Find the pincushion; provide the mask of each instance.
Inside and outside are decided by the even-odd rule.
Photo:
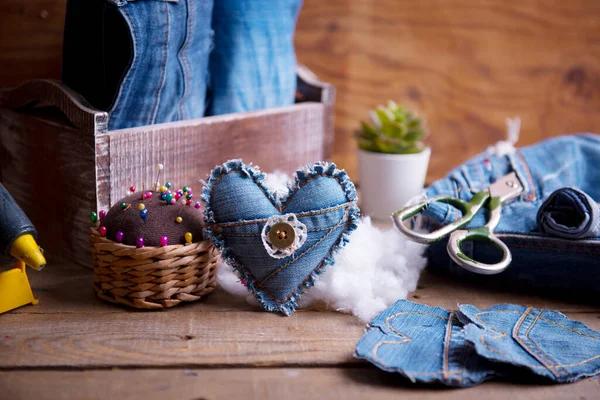
[[[136,247],[138,238],[143,238],[143,246],[160,246],[186,243],[185,234],[190,231],[194,242],[203,240],[203,214],[199,208],[195,208],[193,203],[184,206],[178,201],[172,205],[163,200],[160,192],[153,192],[151,197],[143,199],[144,193],[138,192],[122,199],[112,206],[101,222],[101,226],[106,227],[106,237],[111,240]],[[139,209],[140,204],[144,204],[143,209],[147,210],[144,221]],[[160,242],[163,237],[167,237],[167,242]],[[117,237],[117,232],[122,232],[122,237]],[[181,218],[181,223],[177,222],[177,217]]]
[[[185,301],[194,301],[212,292],[216,286],[215,270],[218,256],[211,242],[203,237],[203,214],[198,203],[193,201],[193,195],[190,188],[185,187],[178,191],[170,189],[172,185],[167,182],[164,186],[156,185],[159,190],[136,192],[134,186],[129,189],[134,193],[117,202],[108,212],[91,213],[91,219],[94,225],[90,230],[90,240],[95,279],[94,288],[101,299],[138,308],[157,309],[171,307]]]

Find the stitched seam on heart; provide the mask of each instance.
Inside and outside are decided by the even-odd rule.
[[[322,210],[312,211],[300,213],[296,214],[297,217],[308,217],[327,213],[336,211],[346,207],[356,205],[356,202],[349,202],[344,204]],[[211,226],[220,227],[233,227],[246,225],[265,222],[269,219],[265,219],[253,220],[248,221],[236,222],[230,222],[218,223],[206,224]]]
[[[276,209],[281,213],[298,192],[298,190],[311,181],[317,178],[323,177],[328,178],[332,178],[337,181],[341,188],[344,188],[344,186],[338,177],[334,176],[326,175],[317,175],[297,185],[296,191],[290,195],[284,204],[279,207],[275,204],[270,193],[266,192],[256,179],[252,175],[251,177],[256,186],[262,191],[265,196]],[[212,185],[210,194],[210,198],[213,199],[214,190],[217,185],[223,177],[232,173],[238,173],[243,176],[243,171],[239,170],[233,170],[225,173],[220,176]],[[218,224],[215,215],[214,217],[215,223],[213,224]],[[260,220],[261,222],[264,220]]]
[[[314,244],[310,247],[304,251],[297,257],[289,261],[270,273],[269,275],[256,284],[259,286],[263,287],[263,284],[271,278],[280,272],[284,269],[293,264],[299,260],[325,240],[327,238],[338,228],[344,224],[344,218],[347,222],[348,212],[348,208],[340,220],[335,226],[331,228],[331,230]]]
[[[245,234],[239,233],[241,234],[229,233],[220,233],[222,236],[227,237],[258,237],[262,235],[261,233]],[[328,230],[336,228],[340,226],[336,224],[335,226],[331,226],[315,229],[310,229],[306,231],[308,232],[316,232]]]
[[[318,264],[304,280],[298,284],[296,288],[285,298],[280,300],[275,298],[269,291],[268,289],[261,285],[257,283],[256,287],[260,287],[264,293],[268,295],[274,302],[279,303],[283,303],[287,302],[290,298],[296,294],[297,290],[313,277],[311,275],[320,269],[327,258],[330,257],[336,246],[336,244],[331,246],[329,251],[322,261]],[[344,228],[336,240],[336,242],[344,235],[347,230],[350,223],[350,218],[346,222],[346,223]]]

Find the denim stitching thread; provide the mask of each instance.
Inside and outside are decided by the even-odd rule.
[[[534,202],[537,198],[537,194],[531,173],[527,163],[524,158],[520,151],[515,152],[520,159],[523,165],[527,175],[530,184],[531,190],[530,192],[531,198],[530,202]]]
[[[333,249],[331,247],[326,256],[310,273],[286,298],[281,300],[277,299],[272,295],[268,289],[258,284],[257,287],[261,287],[266,294],[274,301],[278,303],[283,303],[287,301],[290,297],[294,295],[294,293],[299,288],[311,278],[312,273],[318,270],[322,267],[323,263],[331,254]],[[344,230],[342,231],[338,237],[338,239],[343,236],[346,231],[349,224],[349,220],[347,220],[345,226]]]
[[[320,215],[331,212],[337,211],[344,208],[355,205],[357,204],[354,202],[349,202],[344,204],[329,208],[321,210],[309,211],[296,214],[298,218],[299,217],[305,217],[309,216]],[[259,220],[254,220],[238,222],[230,222],[207,224],[217,227],[232,227],[248,225],[258,223],[266,222],[269,219],[257,219]]]
[[[480,315],[491,313],[504,312],[512,312],[521,314],[523,313],[516,310],[496,310],[494,311],[482,312],[475,314],[475,318],[483,325],[488,328],[492,329],[501,335],[497,337],[487,336],[493,339],[497,339],[508,336],[508,335],[490,326],[479,318],[479,314]],[[568,328],[563,325],[545,318],[540,318],[540,320],[550,323],[572,332],[579,335],[589,337],[598,340],[600,340],[598,337],[587,334],[582,333],[574,329]],[[570,364],[559,364],[556,366],[565,367],[570,367],[579,366],[594,360],[600,358],[600,354],[582,361],[578,363]],[[496,353],[506,357],[512,360],[511,358],[506,355],[489,348],[483,339],[482,335],[481,340],[485,347],[489,350]],[[545,368],[540,366],[533,367],[534,368]]]
[[[445,356],[443,362],[443,378],[447,380],[449,376],[447,372],[449,369],[449,342],[452,329],[453,318],[455,313],[451,312],[449,316],[447,325],[446,326],[447,333],[444,341],[445,351]]]
[[[250,234],[246,234],[240,233],[241,234],[227,233],[223,233],[221,234],[225,237],[257,237],[261,236],[261,233]],[[324,231],[335,228],[335,226],[327,226],[329,227],[325,227],[316,229],[310,229],[306,231],[308,232],[315,232]]]
[[[527,318],[533,308],[534,307],[528,307],[526,311],[522,315],[517,323],[514,328],[512,337],[520,344],[526,349],[531,351],[527,352],[532,355],[536,360],[544,365],[549,370],[558,378],[562,375],[556,370],[556,369],[543,359],[542,355],[539,355],[525,343],[521,339],[518,334],[518,332],[523,323]],[[526,333],[535,325],[535,321],[537,321],[541,314],[540,311]],[[557,364],[555,360],[553,364]],[[537,346],[534,347],[539,350]],[[543,354],[545,353],[539,351]]]
[[[560,363],[559,363],[552,357],[547,353],[542,350],[529,335],[531,331],[536,324],[539,319],[540,321],[540,318],[544,311],[542,308],[531,325],[526,332],[525,336],[526,336],[529,341],[541,354],[545,355],[550,362],[552,364],[563,370],[565,374],[569,374],[568,373],[564,368],[560,367]],[[557,368],[558,375],[560,376],[560,373]]]
[[[162,5],[165,10],[166,25],[165,28],[165,40],[163,44],[163,51],[164,55],[163,60],[161,67],[161,74],[160,83],[156,90],[154,98],[156,99],[151,112],[151,119],[149,124],[154,124],[156,120],[158,113],[158,109],[160,102],[160,96],[164,87],[165,82],[166,78],[166,67],[168,55],[167,46],[169,39],[169,31],[170,23],[168,6],[167,2]]]

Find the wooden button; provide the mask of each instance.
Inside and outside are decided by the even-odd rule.
[[[291,225],[285,222],[279,222],[271,227],[269,234],[269,238],[272,245],[278,248],[288,248],[294,243],[296,236],[294,229]]]

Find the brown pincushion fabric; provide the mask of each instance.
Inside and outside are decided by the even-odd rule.
[[[153,197],[142,200],[142,193],[138,192],[124,198],[111,207],[101,224],[107,228],[106,238],[116,242],[116,235],[120,230],[124,234],[122,244],[135,246],[137,238],[144,238],[144,246],[160,246],[160,239],[163,235],[168,237],[168,245],[185,244],[185,232],[192,232],[192,241],[197,242],[203,240],[203,211],[195,208],[193,203],[189,205],[182,205],[178,202],[172,206],[160,198],[160,192],[153,192]],[[141,217],[138,208],[139,203],[143,203],[148,211],[145,222]],[[121,201],[131,205],[124,210],[120,206]],[[183,219],[180,224],[175,221],[179,215]]]

